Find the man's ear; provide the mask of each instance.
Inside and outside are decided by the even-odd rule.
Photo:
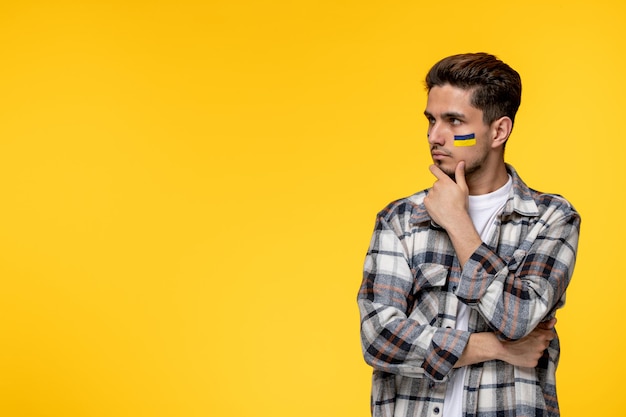
[[[509,137],[511,132],[513,123],[511,119],[507,116],[503,116],[492,123],[492,133],[493,137],[492,144],[492,148],[496,148],[504,145]]]

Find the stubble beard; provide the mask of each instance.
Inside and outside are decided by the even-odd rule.
[[[466,165],[464,170],[465,176],[466,181],[471,180],[472,177],[483,168],[484,163],[488,157],[486,155],[481,157],[481,158],[470,163],[466,161]],[[441,170],[454,181],[456,182],[455,173],[454,167],[452,170],[446,169],[443,167],[441,161],[437,164]]]

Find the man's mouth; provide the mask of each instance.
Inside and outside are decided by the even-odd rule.
[[[432,159],[442,159],[451,156],[449,153],[441,150],[436,150],[435,149],[431,150]]]

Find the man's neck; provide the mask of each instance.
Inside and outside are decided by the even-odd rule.
[[[504,161],[495,167],[495,169],[490,169],[486,167],[480,171],[472,173],[470,177],[466,178],[470,195],[481,195],[490,193],[497,190],[506,184],[508,180],[508,174]]]

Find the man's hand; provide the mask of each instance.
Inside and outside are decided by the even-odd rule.
[[[455,171],[455,180],[453,180],[436,165],[431,165],[429,168],[431,172],[437,179],[428,194],[424,200],[425,206],[432,220],[442,227],[447,230],[462,221],[469,221],[468,206],[468,202],[469,190],[465,178],[464,168],[466,162],[462,161],[457,164]]]
[[[431,165],[430,170],[437,179],[425,199],[424,204],[432,220],[445,229],[449,236],[456,252],[460,265],[464,265],[469,259],[472,253],[480,246],[482,242],[474,226],[468,211],[469,201],[469,190],[465,178],[465,162],[461,161],[457,165],[455,171],[455,180],[453,180],[437,166]]]
[[[510,342],[501,342],[503,350],[498,359],[500,359],[513,365],[523,367],[536,367],[540,359],[552,340],[556,337],[556,333],[554,329],[556,322],[556,318],[552,318],[551,320],[541,323],[528,335],[521,339]]]

